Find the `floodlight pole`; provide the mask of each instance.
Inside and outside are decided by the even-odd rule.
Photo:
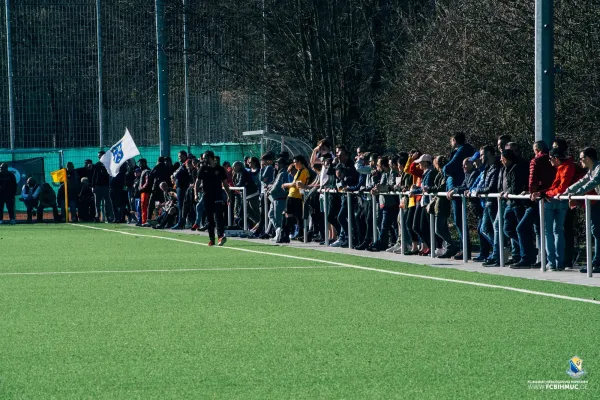
[[[170,127],[168,99],[168,62],[165,50],[166,43],[165,20],[165,0],[155,0],[156,37],[157,55],[158,102],[159,110],[159,124],[160,156],[170,156]]]
[[[554,7],[553,0],[535,0],[535,141],[544,140],[549,146],[554,139],[555,129],[555,117],[554,74],[554,37],[554,23],[553,19],[554,15]]]
[[[185,130],[187,150],[188,154],[191,150],[190,130],[189,115],[189,84],[188,79],[189,75],[188,62],[188,40],[187,17],[187,7],[186,0],[183,0],[183,56],[184,70],[185,112]]]
[[[102,32],[101,21],[101,0],[96,0],[96,8],[97,30],[97,52],[98,50],[97,59],[98,85],[98,114],[99,122],[98,120],[99,136],[99,147],[102,151],[104,148],[104,135],[103,112],[103,97],[102,88],[103,84],[102,55],[102,43],[101,36]]]

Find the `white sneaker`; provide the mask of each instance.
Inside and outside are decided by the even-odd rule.
[[[395,245],[387,249],[386,252],[392,253],[401,248],[401,245],[395,244]]]
[[[338,239],[338,240],[334,241],[336,242],[330,244],[329,247],[343,247],[341,246],[345,243],[344,242]]]

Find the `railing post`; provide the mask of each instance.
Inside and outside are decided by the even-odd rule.
[[[371,194],[371,199],[372,203],[371,208],[372,206],[372,215],[373,233],[372,235],[374,244],[377,240],[377,214],[376,199],[375,195]]]
[[[436,256],[436,241],[435,236],[436,238],[435,231],[435,217],[434,213],[429,215],[430,223],[430,252],[431,258],[435,258]],[[425,196],[429,196],[430,202],[432,201],[432,196],[430,193]],[[428,213],[427,212],[426,208],[423,208],[422,212]]]
[[[587,276],[591,278],[593,276],[592,269],[593,271],[592,260],[592,249],[593,245],[592,238],[591,215],[591,201],[586,195],[585,200],[585,207],[586,229],[586,258],[587,272]]]
[[[469,258],[468,249],[468,244],[469,232],[467,224],[467,205],[466,198],[461,194],[462,206],[462,231],[463,263],[467,263]]]
[[[231,199],[227,204],[228,222],[228,226],[231,226],[232,224],[232,208]]]
[[[540,200],[538,203],[539,208],[540,222],[540,263],[542,272],[546,272],[546,251],[545,228],[545,217],[544,200]]]
[[[264,233],[266,233],[268,229],[269,225],[269,219],[268,217],[269,211],[268,196],[266,190],[263,194],[263,198],[264,220]]]
[[[504,252],[504,236],[503,227],[504,221],[502,203],[502,198],[500,195],[498,198],[498,213],[497,217],[498,221],[499,248],[499,261],[500,267],[505,267]]]
[[[324,241],[326,246],[328,247],[330,243],[329,231],[330,229],[328,218],[328,208],[329,192],[325,190],[324,197],[324,208],[325,236]]]
[[[399,211],[399,233],[401,240],[400,242],[401,246],[401,254],[405,256],[406,242],[405,234],[404,236],[405,230],[404,209],[404,208],[400,208]],[[400,199],[401,202],[402,200],[402,195],[399,195]]]
[[[352,207],[351,194],[347,192],[346,197],[347,202],[348,222],[348,248],[351,249],[353,248],[353,239],[352,218]]]
[[[243,209],[243,219],[244,217],[243,225],[244,231],[247,231],[248,229],[247,207],[247,194],[246,189],[244,186],[242,189],[243,205],[242,203]]]

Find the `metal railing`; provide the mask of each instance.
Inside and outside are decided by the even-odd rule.
[[[468,264],[469,256],[468,246],[469,240],[469,232],[467,218],[467,199],[497,199],[498,206],[499,254],[499,265],[503,268],[506,264],[504,253],[504,236],[503,232],[504,220],[504,201],[509,200],[530,200],[530,195],[509,195],[501,197],[499,193],[473,196],[468,198],[460,194],[453,194],[452,198],[461,198],[462,218],[462,244],[463,262]],[[324,194],[325,226],[325,244],[329,246],[329,231],[328,212],[329,196],[333,194],[346,195],[348,214],[348,224],[349,248],[353,247],[353,240],[352,221],[353,215],[351,195],[371,196],[373,235],[373,242],[377,240],[378,223],[377,222],[376,195],[365,192],[338,191],[333,189],[325,189],[318,192]],[[585,204],[586,236],[586,255],[587,277],[593,277],[592,254],[593,240],[591,232],[591,201],[600,200],[600,195],[586,195],[584,196],[571,196],[570,200],[583,200]],[[541,271],[546,272],[545,212],[543,205],[543,200],[539,200],[540,226],[540,244],[538,249],[540,254]],[[406,240],[404,236],[405,208],[400,208],[399,225],[398,234],[401,240],[401,254],[405,254]],[[430,213],[430,240],[433,247],[436,240],[435,227],[435,215]],[[412,195],[407,192],[386,192],[379,195],[403,197]],[[416,194],[420,196],[428,196],[432,198],[436,196],[447,196],[448,192]],[[569,200],[568,196],[562,195],[557,200],[564,201]],[[430,257],[436,258],[435,249],[431,249]]]

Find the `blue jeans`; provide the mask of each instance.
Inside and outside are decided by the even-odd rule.
[[[568,206],[568,203],[564,201],[552,200],[544,202],[544,208],[545,214],[544,218],[545,224],[545,233],[548,264],[553,267],[560,268],[564,268],[564,248],[565,244],[564,231],[564,223]]]
[[[205,208],[204,203],[204,198],[203,194],[201,194],[198,202],[196,205],[196,218],[195,223],[200,226],[202,225],[202,221]]]
[[[525,210],[522,218],[517,226],[517,232],[519,240],[520,250],[520,255],[521,259],[527,262],[535,262],[537,254],[537,251],[535,247],[535,237],[534,233],[539,229],[539,207],[536,203],[534,206],[528,207]]]
[[[503,230],[505,235],[508,236],[511,242],[511,253],[513,260],[520,260],[521,252],[519,242],[519,237],[517,231],[517,227],[521,219],[522,219],[524,210],[522,205],[516,205],[512,202],[507,204],[506,208],[504,212],[504,221]]]
[[[387,207],[382,209],[382,217],[380,225],[380,229],[376,245],[380,249],[386,249],[389,244],[389,232],[393,225],[393,224],[397,219],[399,210],[397,208]]]
[[[597,202],[593,204],[592,203],[590,208],[591,214],[591,228],[592,234],[594,238],[594,247],[593,266],[600,266],[600,202]]]
[[[497,260],[500,259],[496,249],[497,242],[495,242],[496,234],[495,229],[497,213],[497,203],[489,202],[485,205],[484,209],[479,231],[485,240],[488,244],[488,253],[483,253],[484,257],[485,256],[489,256],[489,249],[493,250],[490,258]],[[483,252],[484,246],[482,243],[481,247]]]

